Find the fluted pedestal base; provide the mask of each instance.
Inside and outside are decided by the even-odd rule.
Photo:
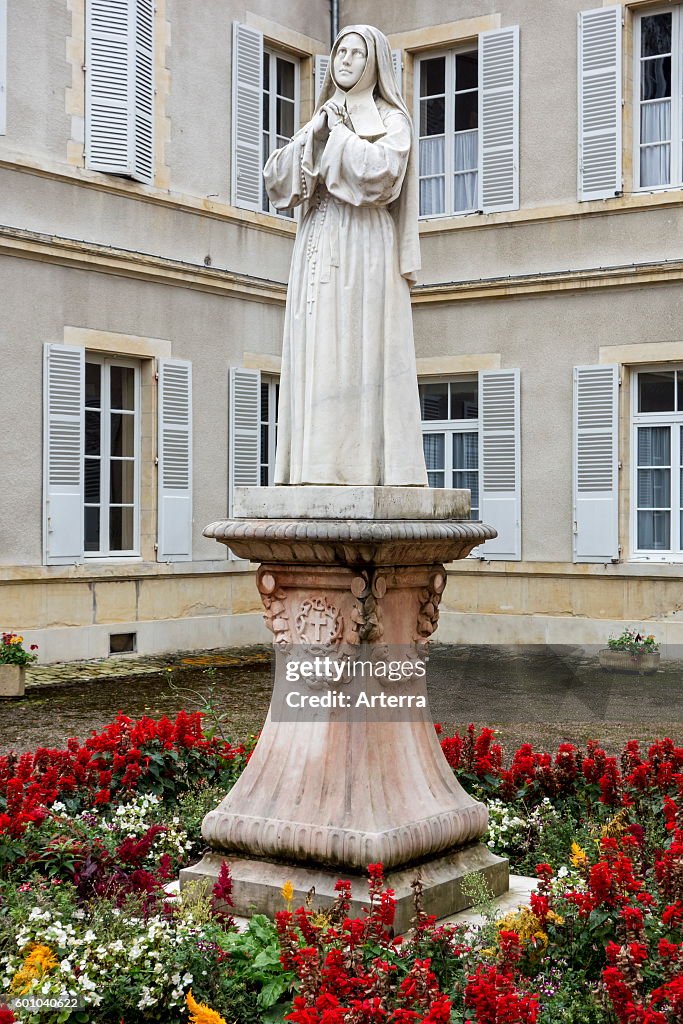
[[[212,852],[199,864],[182,872],[181,881],[217,875],[222,857],[230,861],[237,914],[272,913],[283,907],[279,889],[290,879],[300,904],[313,886],[317,906],[330,901],[338,878],[352,879],[357,911],[368,893],[364,872],[370,863],[382,862],[388,885],[398,893],[397,930],[408,928],[412,914],[410,883],[419,875],[423,880],[426,912],[445,917],[469,905],[460,885],[465,874],[482,873],[496,896],[508,889],[507,865],[477,842],[487,829],[487,809],[464,791],[443,756],[427,706],[424,667],[428,640],[437,625],[439,603],[447,581],[443,562],[461,558],[495,532],[481,524],[440,519],[437,513],[427,520],[233,520],[214,524],[204,532],[231,547],[237,554],[262,563],[256,578],[277,654],[273,698],[264,729],[249,764],[229,794],[204,820],[202,832]],[[371,666],[359,677],[352,668],[338,677],[299,672],[304,662],[327,657],[337,664]],[[416,668],[395,678],[377,671],[393,664]]]

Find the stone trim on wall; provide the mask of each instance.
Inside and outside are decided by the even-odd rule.
[[[217,294],[229,294],[246,300],[284,305],[286,298],[286,284],[236,273],[103,245],[41,234],[0,225],[0,254],[101,272]],[[515,276],[472,281],[417,285],[412,292],[412,305],[435,304],[513,298],[562,292],[574,292],[606,288],[637,287],[675,283],[683,280],[683,259],[659,262]]]
[[[466,354],[455,356],[447,355],[432,357],[421,357],[416,360],[418,377],[441,376],[469,373],[478,373],[479,371],[500,369],[502,365],[502,358],[501,353],[483,353],[479,354]]]

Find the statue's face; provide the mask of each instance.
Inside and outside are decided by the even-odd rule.
[[[338,44],[334,59],[334,79],[340,88],[347,91],[357,84],[363,73],[367,60],[367,46],[363,37],[356,33],[350,33],[342,38]]]

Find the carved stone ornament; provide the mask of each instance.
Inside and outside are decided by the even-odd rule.
[[[292,641],[285,599],[286,595],[285,590],[278,586],[275,576],[271,573],[261,571],[257,577],[257,586],[262,598],[265,610],[264,619],[267,627],[273,634],[273,643],[282,648],[291,646]]]
[[[444,567],[440,567],[430,578],[428,586],[420,592],[420,605],[418,614],[416,642],[424,646],[437,628],[439,615],[439,606],[446,584],[446,576]]]
[[[333,644],[341,638],[343,625],[340,611],[321,597],[313,597],[302,602],[296,617],[296,627],[299,641],[307,645],[322,646]]]

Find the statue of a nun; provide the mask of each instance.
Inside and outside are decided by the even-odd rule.
[[[388,39],[374,27],[360,25],[344,28],[337,37],[314,116],[286,146],[270,155],[264,170],[266,189],[275,208],[282,210],[304,205],[293,254],[286,306],[275,475],[275,484],[368,485],[428,485],[422,444],[410,297],[410,287],[420,266],[416,158],[410,117],[397,87]]]

